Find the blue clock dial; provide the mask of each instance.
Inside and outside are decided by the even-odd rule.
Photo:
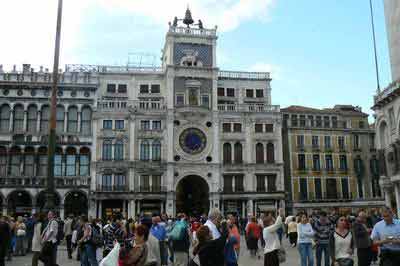
[[[206,137],[204,133],[200,130],[196,128],[188,128],[182,132],[179,138],[179,142],[181,147],[186,153],[194,155],[202,152],[204,149],[206,145]]]

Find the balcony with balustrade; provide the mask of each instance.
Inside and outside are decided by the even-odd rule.
[[[28,177],[23,176],[13,177],[8,176],[6,177],[0,177],[0,186],[5,188],[9,187],[14,188],[17,186],[27,188],[46,188],[47,184],[47,177],[40,176],[36,177]],[[61,189],[65,188],[68,189],[89,188],[90,184],[90,177],[86,176],[79,177],[71,176],[64,176],[62,177],[55,177],[55,185],[57,189]]]
[[[97,102],[97,110],[101,112],[125,112],[146,113],[151,112],[162,113],[166,111],[166,106],[163,100],[152,101],[138,100],[111,100],[99,99]]]
[[[280,106],[278,105],[269,105],[262,103],[250,103],[246,104],[218,104],[218,110],[221,112],[229,112],[260,113],[279,113],[280,111]]]

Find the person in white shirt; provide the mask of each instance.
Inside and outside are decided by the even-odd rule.
[[[264,218],[263,225],[264,225],[263,234],[263,238],[265,242],[264,253],[264,266],[279,266],[279,261],[278,252],[281,247],[279,237],[277,232],[282,226],[282,220],[284,216],[283,209],[279,209],[277,218],[274,223],[274,218],[270,215]]]
[[[206,223],[204,225],[208,227],[209,227],[210,231],[212,234],[213,240],[217,239],[221,237],[221,235],[217,227],[220,224],[222,216],[220,211],[218,209],[214,208],[209,213],[208,219]]]
[[[50,211],[48,213],[48,223],[41,236],[42,242],[43,245],[47,245],[51,251],[51,255],[49,252],[49,257],[48,261],[49,265],[56,265],[57,253],[57,241],[58,227],[58,223],[55,218],[56,218],[54,212]]]

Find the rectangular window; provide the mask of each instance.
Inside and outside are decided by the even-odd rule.
[[[292,115],[291,118],[291,124],[293,127],[297,127],[298,126],[298,122],[297,115]]]
[[[315,186],[315,198],[318,199],[322,199],[322,188],[321,179],[319,178],[315,178],[314,182]]]
[[[370,149],[375,149],[375,135],[373,134],[372,133],[369,137],[369,143]]]
[[[143,192],[150,192],[150,176],[146,175],[142,175],[141,178],[140,183],[141,183],[140,187],[140,191]]]
[[[302,170],[302,171],[306,170],[306,164],[305,155],[303,154],[298,154],[298,170]]]
[[[324,116],[324,126],[325,128],[329,128],[330,126],[330,117],[328,116]]]
[[[157,120],[153,120],[152,123],[152,130],[160,131],[161,129],[161,121]]]
[[[272,133],[274,128],[274,125],[272,124],[267,124],[265,125],[266,129],[267,134],[268,133]]]
[[[118,93],[127,93],[127,84],[118,84]]]
[[[225,88],[221,87],[218,87],[217,92],[218,96],[222,97],[225,96]]]
[[[345,199],[349,199],[349,188],[348,179],[346,178],[342,178],[341,180],[342,190],[343,198]]]
[[[322,127],[322,117],[320,116],[316,116],[316,127]]]
[[[112,191],[112,175],[108,174],[104,174],[106,175],[102,175],[102,191]]]
[[[116,84],[107,84],[107,93],[115,93],[116,91]]]
[[[207,94],[203,94],[205,95],[202,95],[201,100],[202,102],[201,103],[203,107],[208,108],[209,108],[209,96]]]
[[[339,166],[340,170],[347,170],[347,160],[346,155],[340,155],[339,158]]]
[[[314,122],[314,117],[312,116],[308,116],[309,124],[310,127],[314,127],[315,123]]]
[[[126,176],[124,175],[119,174],[114,176],[114,182],[115,190],[118,191],[125,191],[126,189]]]
[[[112,120],[103,120],[103,129],[112,129]]]
[[[329,171],[333,171],[333,164],[332,155],[325,155],[325,162],[326,170]]]
[[[66,175],[69,176],[75,176],[76,174],[76,156],[74,155],[67,155],[66,158]]]
[[[235,178],[235,191],[238,192],[242,192],[244,191],[243,176],[244,175],[236,175]]]
[[[307,183],[307,179],[303,178],[301,178],[299,179],[300,185],[300,200],[307,200],[308,198],[308,192]]]
[[[340,150],[344,150],[345,148],[345,141],[344,136],[338,136],[338,145]]]
[[[141,94],[145,94],[149,93],[149,85],[147,84],[141,84],[140,87],[140,92]]]
[[[152,178],[152,192],[161,192],[161,175],[153,175]]]
[[[316,171],[320,171],[320,155],[318,154],[314,154],[313,157],[313,170]]]
[[[115,120],[115,129],[120,130],[124,129],[124,120]]]
[[[223,128],[223,132],[226,133],[231,132],[231,124],[229,123],[223,123],[222,128]]]
[[[304,135],[297,135],[297,147],[302,148],[304,148]]]
[[[64,170],[63,172],[64,167],[63,156],[58,154],[54,156],[54,175],[57,176],[63,176],[64,174]],[[13,155],[12,159],[14,157]]]
[[[325,147],[326,149],[330,149],[331,147],[331,136],[324,136]]]
[[[306,119],[305,115],[300,115],[300,127],[305,127],[306,125]]]
[[[260,98],[264,97],[264,90],[260,89],[257,89],[256,92],[256,97],[259,98]]]
[[[141,120],[141,130],[150,130],[150,121],[148,120]]]
[[[258,133],[262,133],[263,131],[263,124],[255,124],[255,132]]]
[[[233,178],[233,176],[231,175],[224,175],[224,192],[233,192],[232,182]]]
[[[227,93],[226,93],[228,97],[235,97],[235,89],[233,88],[227,88]]]
[[[265,175],[256,175],[256,180],[257,184],[256,188],[257,192],[264,192],[266,191],[265,184]]]
[[[314,148],[318,148],[319,146],[319,136],[312,136],[312,147]]]
[[[253,98],[254,96],[254,91],[251,89],[246,89],[246,97],[249,98]]]
[[[152,84],[151,87],[151,92],[152,94],[156,94],[160,93],[160,84]]]
[[[242,131],[242,124],[240,123],[234,123],[234,132],[238,133]]]
[[[183,106],[185,103],[185,98],[183,94],[177,94],[176,97],[176,105],[179,106]]]
[[[277,191],[276,182],[276,175],[268,175],[267,178],[267,186],[268,192],[275,192]]]
[[[337,117],[332,117],[332,128],[337,128],[338,124]]]
[[[360,145],[359,140],[359,135],[354,135],[354,149],[359,149]]]

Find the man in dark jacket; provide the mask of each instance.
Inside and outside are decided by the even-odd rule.
[[[0,218],[0,265],[0,266],[4,266],[5,264],[5,257],[9,248],[11,239],[11,230],[9,225],[6,221],[6,217],[2,216]]]
[[[353,226],[353,232],[354,242],[357,249],[358,265],[361,266],[370,266],[371,262],[371,247],[372,243],[367,225],[367,216],[364,211],[360,211]]]

